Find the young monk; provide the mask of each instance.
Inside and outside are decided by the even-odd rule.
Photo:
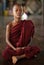
[[[37,55],[40,50],[38,47],[34,46],[30,46],[29,44],[31,40],[32,36],[33,38],[34,30],[34,26],[31,20],[26,20],[22,21],[21,18],[21,14],[22,10],[20,5],[19,4],[15,4],[13,7],[13,12],[14,20],[10,23],[7,25],[6,30],[6,40],[7,46],[3,53],[3,56],[5,60],[12,60],[12,63],[15,64],[16,63],[18,59],[26,57],[27,58],[31,58],[36,55]]]

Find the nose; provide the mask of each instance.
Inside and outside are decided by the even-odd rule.
[[[17,13],[18,13],[19,16],[21,13],[21,11],[19,9]]]
[[[18,10],[18,13],[21,13],[21,10]]]

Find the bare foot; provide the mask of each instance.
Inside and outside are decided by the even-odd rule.
[[[12,56],[12,63],[14,64],[20,59],[25,57],[25,54],[24,54],[20,56]]]
[[[17,57],[13,56],[12,57],[12,62],[14,65],[17,61],[18,60]]]

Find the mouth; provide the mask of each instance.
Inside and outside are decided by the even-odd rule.
[[[22,15],[18,15],[16,16],[20,16]]]

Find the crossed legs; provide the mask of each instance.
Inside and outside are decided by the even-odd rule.
[[[15,64],[19,59],[24,58],[26,57],[24,53],[23,55],[19,56],[12,56],[12,63]]]

